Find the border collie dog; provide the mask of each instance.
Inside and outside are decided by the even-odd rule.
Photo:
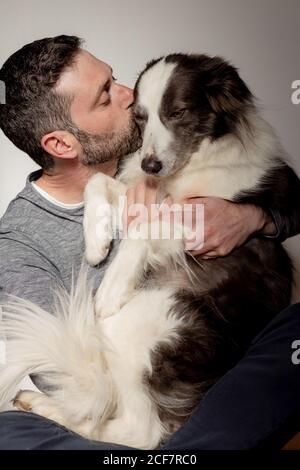
[[[20,392],[14,400],[14,406],[48,417],[89,438],[145,449],[157,448],[185,422],[208,389],[241,358],[253,338],[273,317],[290,303],[292,279],[291,261],[280,243],[259,236],[251,238],[228,256],[209,260],[195,259],[184,251],[184,236],[170,239],[142,237],[137,241],[129,235],[120,242],[117,254],[108,267],[104,278],[94,298],[83,274],[70,295],[61,292],[57,294],[56,314],[52,315],[25,300],[11,301],[5,308],[2,330],[7,340],[7,362],[0,373],[0,400],[4,408],[14,395],[20,379],[28,374],[38,374],[48,386],[47,394],[28,391]],[[261,117],[251,93],[235,68],[221,58],[204,55],[172,54],[150,62],[140,75],[135,86],[134,116],[142,137],[142,145],[139,150],[123,159],[116,180],[99,173],[91,178],[85,190],[86,206],[84,225],[87,261],[95,265],[107,256],[112,236],[111,209],[130,186],[149,179],[157,181],[162,200],[169,194],[176,204],[195,196],[214,196],[238,203],[255,203],[266,209],[280,205],[281,194],[289,187],[292,171],[285,161],[285,154],[269,124]],[[150,224],[146,220],[139,225],[140,233],[148,234]],[[96,213],[100,204],[103,209],[98,217]],[[151,221],[150,225],[168,222]],[[94,229],[98,223],[97,237]]]

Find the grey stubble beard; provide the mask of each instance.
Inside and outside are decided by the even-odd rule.
[[[141,147],[142,143],[142,139],[140,130],[132,117],[131,118],[127,129],[116,133],[116,132],[99,135],[93,134],[77,129],[75,133],[83,149],[82,163],[87,166],[101,164],[116,159],[118,160],[122,157],[128,154],[133,153]]]

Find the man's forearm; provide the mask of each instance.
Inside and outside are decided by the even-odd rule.
[[[253,204],[263,210],[265,215],[265,224],[259,232],[263,237],[275,239],[281,242],[290,237],[300,233],[300,180],[294,171],[287,164],[273,171],[261,184],[261,190],[254,194],[246,191],[237,196],[236,202]]]

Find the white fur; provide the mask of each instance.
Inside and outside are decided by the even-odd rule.
[[[127,445],[142,448],[155,448],[166,433],[157,414],[156,406],[150,398],[147,388],[142,379],[145,372],[152,372],[150,355],[159,341],[172,342],[178,337],[177,329],[182,322],[168,313],[172,303],[171,296],[173,291],[166,289],[156,290],[140,291],[117,314],[110,317],[101,322],[104,334],[110,339],[114,352],[108,352],[106,356],[118,394],[118,407],[114,418],[100,435],[101,439],[116,442],[121,442]]]
[[[255,112],[248,116],[254,133],[250,136],[241,127],[242,142],[235,136],[229,135],[212,142],[207,138],[202,142],[198,150],[191,158],[187,164],[173,176],[169,177],[166,182],[166,188],[175,200],[181,200],[187,197],[204,196],[214,196],[230,200],[241,191],[254,188],[265,173],[269,170],[281,164],[274,157],[283,154],[281,146],[272,128],[259,114]]]
[[[162,98],[176,64],[166,63],[164,58],[162,59],[152,68],[145,72],[140,83],[140,105],[148,111],[148,121],[146,125],[143,137],[142,153],[143,157],[147,154],[163,154],[169,146],[172,139],[172,135],[168,129],[163,125],[159,117],[159,110]]]
[[[47,395],[29,391],[21,392],[17,397],[17,405],[20,410],[25,407],[33,412],[55,420],[61,424],[87,437],[108,442],[116,442],[145,449],[156,447],[166,432],[157,414],[155,405],[151,400],[146,387],[141,380],[145,371],[151,372],[151,364],[150,355],[159,341],[172,341],[178,334],[176,329],[182,322],[168,313],[172,303],[171,296],[173,291],[166,289],[140,292],[115,315],[103,321],[95,322],[91,292],[87,288],[86,276],[81,275],[76,286],[69,297],[65,294],[60,294],[60,300],[53,316],[28,301],[15,299],[4,309],[5,320],[0,327],[8,341],[9,352],[6,365],[0,367],[0,401],[2,410],[8,408],[8,402],[14,397],[19,380],[27,374],[40,373],[55,389]]]
[[[96,426],[98,421],[103,420],[113,404],[113,391],[111,377],[105,362],[103,351],[109,349],[105,342],[101,329],[95,328],[95,321],[93,301],[91,290],[87,288],[87,275],[81,274],[77,290],[71,291],[70,298],[65,292],[58,292],[58,299],[56,303],[54,316],[28,301],[15,298],[3,307],[4,311],[1,327],[1,332],[7,340],[6,364],[0,366],[0,406],[4,410],[16,392],[16,386],[22,378],[30,374],[40,374],[47,377],[47,383],[53,386],[56,390],[49,393],[55,401],[58,409],[65,417],[66,422],[72,428],[84,418],[88,418]],[[73,404],[80,403],[79,407]]]
[[[119,197],[125,193],[126,187],[112,178],[107,178],[103,173],[98,173],[90,179],[88,186],[86,186],[84,195],[85,199],[85,215],[83,223],[84,234],[86,242],[85,247],[85,256],[88,262],[92,265],[97,265],[107,256],[113,236],[112,218],[112,214],[111,210],[112,204],[116,206],[119,202]],[[109,196],[114,198],[110,200]]]

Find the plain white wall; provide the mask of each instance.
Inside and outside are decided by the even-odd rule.
[[[300,105],[293,105],[291,101],[291,83],[300,79],[299,54],[300,32],[300,0],[184,0],[90,0],[86,1],[80,0],[1,0],[0,37],[0,66],[9,55],[25,44],[39,38],[61,34],[74,34],[86,39],[86,48],[95,55],[112,65],[119,81],[133,87],[137,74],[150,58],[173,52],[206,52],[213,55],[222,55],[239,67],[241,74],[264,107],[264,114],[276,129],[296,169],[300,175],[299,137]],[[28,173],[36,168],[27,156],[15,148],[0,132],[0,217],[8,203],[23,186]],[[300,237],[296,236],[286,243],[295,260],[296,266],[300,272]],[[295,298],[300,299],[300,288]]]

